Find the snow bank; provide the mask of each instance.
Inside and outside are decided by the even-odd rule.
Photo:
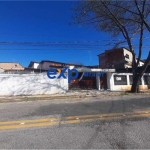
[[[67,79],[62,79],[64,78],[58,79],[50,79],[48,78],[46,73],[43,73],[39,74],[4,74],[0,74],[0,95],[27,95],[48,94],[65,93],[68,88],[68,83]]]

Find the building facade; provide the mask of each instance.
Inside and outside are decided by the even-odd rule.
[[[102,68],[132,68],[132,61],[133,57],[131,52],[128,49],[124,48],[114,48],[116,49],[107,50],[103,53],[98,55],[99,63],[99,67]],[[140,61],[139,63],[139,67],[140,66],[144,65],[144,62]]]

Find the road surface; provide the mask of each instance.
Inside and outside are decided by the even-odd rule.
[[[38,101],[26,102],[4,103],[0,103],[0,148],[3,149],[71,149],[105,149],[103,148],[112,149],[150,149],[150,143],[149,141],[150,137],[150,99],[149,97],[141,99],[124,99],[120,97],[120,99],[100,100],[96,98],[92,98],[87,100],[75,101],[57,100],[53,102],[51,101]]]

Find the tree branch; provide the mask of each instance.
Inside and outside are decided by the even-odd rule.
[[[129,48],[133,56],[132,67],[135,68],[136,63],[135,54],[133,50],[129,35],[128,34],[128,30],[127,32],[125,25],[124,27],[116,17],[110,10],[104,2],[105,1],[101,0],[102,3],[105,7],[110,13],[112,16],[113,17],[110,16],[114,22],[115,21],[118,25],[118,26],[122,32],[124,36],[127,41]],[[133,71],[134,72],[135,72],[134,68]]]
[[[145,22],[145,17],[143,17],[142,13],[138,5],[137,0],[134,0],[136,6],[139,13],[141,19],[145,25],[149,32],[150,32],[150,27],[146,21]],[[143,0],[143,2],[146,3],[146,0]],[[144,5],[145,5],[146,4],[144,4]]]
[[[144,23],[142,19],[141,21],[141,29],[140,33],[139,46],[139,53],[136,65],[136,69],[135,67],[136,70],[139,64],[142,52],[143,38],[143,33],[144,27],[143,29]],[[145,4],[145,0],[143,2],[141,16],[142,14],[142,18],[144,18],[144,12]]]
[[[113,5],[112,3],[112,7],[113,6],[126,10],[126,11],[131,13],[132,14],[139,15],[139,14],[126,8],[119,5],[120,6],[116,5]]]
[[[143,66],[142,67],[140,77],[142,77],[142,76],[146,70],[150,62],[150,50],[147,58]]]

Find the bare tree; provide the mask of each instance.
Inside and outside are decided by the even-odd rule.
[[[80,24],[93,26],[96,30],[106,32],[110,34],[114,37],[116,37],[122,35],[126,42],[127,42],[129,50],[131,51],[133,58],[132,64],[133,76],[133,82],[131,90],[133,92],[139,92],[139,79],[141,78],[145,71],[150,61],[150,51],[144,65],[143,64],[142,68],[140,72],[138,72],[138,66],[141,58],[143,47],[143,37],[145,32],[150,32],[150,18],[149,20],[150,14],[150,10],[149,5],[150,7],[150,1],[148,0],[134,0],[130,1],[108,0],[88,0],[86,1],[79,1],[76,7],[73,9],[75,13],[74,17],[73,17],[76,22],[76,23]],[[139,37],[139,42],[137,62],[136,59],[136,54],[134,50],[133,49],[134,43],[133,45],[132,38],[136,36],[136,37]]]

